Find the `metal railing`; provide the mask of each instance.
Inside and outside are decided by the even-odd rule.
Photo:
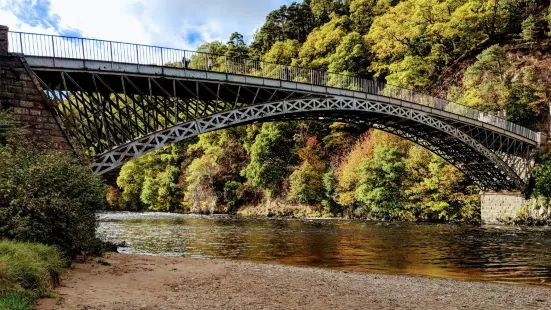
[[[443,99],[427,95],[408,89],[364,78],[278,64],[250,59],[170,48],[101,40],[61,36],[16,32],[9,32],[9,51],[13,53],[20,53],[31,56],[86,60],[105,61],[109,62],[184,68],[192,70],[201,70],[243,75],[305,83],[319,86],[339,88],[372,94],[415,103],[435,109],[452,113],[483,122],[514,133],[534,141],[540,142],[541,137],[539,133],[489,113]]]

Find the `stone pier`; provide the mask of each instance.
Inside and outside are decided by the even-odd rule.
[[[35,78],[27,64],[23,55],[11,54],[8,53],[8,27],[0,26],[0,109],[10,109],[15,121],[19,126],[27,131],[30,138],[49,149],[70,152],[72,149],[69,141],[62,128],[61,124],[56,117],[49,105],[48,99],[41,87],[39,81]]]
[[[508,221],[517,217],[518,210],[522,208],[526,201],[521,192],[486,192],[481,194],[481,221],[485,224],[497,224],[503,221]]]
[[[511,223],[511,220],[521,218],[530,218],[534,220],[545,220],[549,218],[549,209],[545,206],[538,206],[535,198],[526,199],[522,193],[518,192],[486,192],[481,194],[481,220],[483,224],[490,224]]]

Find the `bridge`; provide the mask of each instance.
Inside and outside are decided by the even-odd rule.
[[[546,141],[546,136],[486,112],[414,91],[367,79],[247,59],[161,47],[90,39],[15,32],[9,32],[6,27],[4,34],[4,56],[2,56],[2,37],[0,29],[0,58],[18,57],[74,148],[92,158],[92,170],[99,175],[118,168],[128,161],[169,144],[211,131],[259,122],[290,120],[316,120],[354,123],[379,129],[400,136],[424,147],[448,161],[484,190],[527,190],[541,145]]]

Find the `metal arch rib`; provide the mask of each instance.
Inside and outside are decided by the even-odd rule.
[[[468,145],[488,159],[493,163],[520,189],[524,188],[525,184],[515,172],[500,158],[494,153],[466,134],[453,126],[435,118],[425,112],[403,107],[398,107],[378,102],[340,97],[319,99],[304,99],[276,102],[247,107],[216,114],[189,122],[178,124],[167,129],[140,138],[130,143],[115,148],[96,157],[93,167],[94,172],[102,174],[117,168],[127,161],[162,147],[167,144],[184,140],[202,133],[222,129],[295,113],[304,113],[314,110],[318,112],[351,111],[380,113],[408,119],[431,127],[448,134]]]

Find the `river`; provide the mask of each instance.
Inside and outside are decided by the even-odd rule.
[[[98,234],[102,239],[120,244],[124,242],[125,246],[118,249],[122,253],[209,258],[220,258],[336,269],[336,270],[422,275],[436,277],[551,286],[551,228],[527,228],[496,226],[479,226],[444,224],[427,224],[384,222],[369,222],[319,219],[307,220],[281,219],[256,219],[222,216],[204,216],[155,213],[143,214],[121,212],[101,214],[99,220]]]

